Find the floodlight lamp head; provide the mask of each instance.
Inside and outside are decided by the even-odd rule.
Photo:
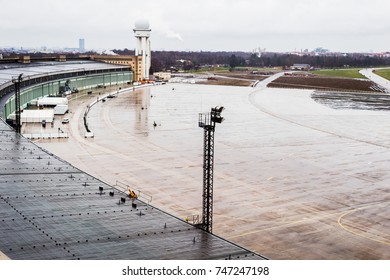
[[[220,116],[213,116],[211,119],[212,122],[217,123],[222,123],[224,120],[224,118]]]
[[[220,113],[225,109],[223,106],[216,106],[216,107],[212,109],[214,111]]]
[[[14,83],[21,82],[23,79],[23,73],[19,74],[19,75],[17,78],[16,76],[12,77],[12,82]]]

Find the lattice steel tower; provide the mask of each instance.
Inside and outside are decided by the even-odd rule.
[[[200,113],[198,122],[200,127],[204,129],[204,139],[203,174],[203,191],[202,222],[200,225],[201,228],[206,231],[212,233],[213,213],[213,189],[214,155],[214,141],[215,123],[222,123],[223,119],[220,114],[224,109],[224,107],[216,107],[211,109],[211,113]]]

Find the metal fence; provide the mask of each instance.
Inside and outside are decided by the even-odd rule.
[[[23,134],[24,137],[28,139],[56,139],[69,138],[69,137],[68,133],[64,132],[61,132],[57,133],[37,133]]]

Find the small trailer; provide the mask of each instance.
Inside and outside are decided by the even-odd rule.
[[[68,112],[68,105],[63,104],[59,104],[54,107],[54,114],[57,115],[63,115]]]

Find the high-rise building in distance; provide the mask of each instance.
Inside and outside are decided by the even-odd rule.
[[[79,52],[84,52],[85,50],[85,40],[82,38],[80,38],[79,41]]]

